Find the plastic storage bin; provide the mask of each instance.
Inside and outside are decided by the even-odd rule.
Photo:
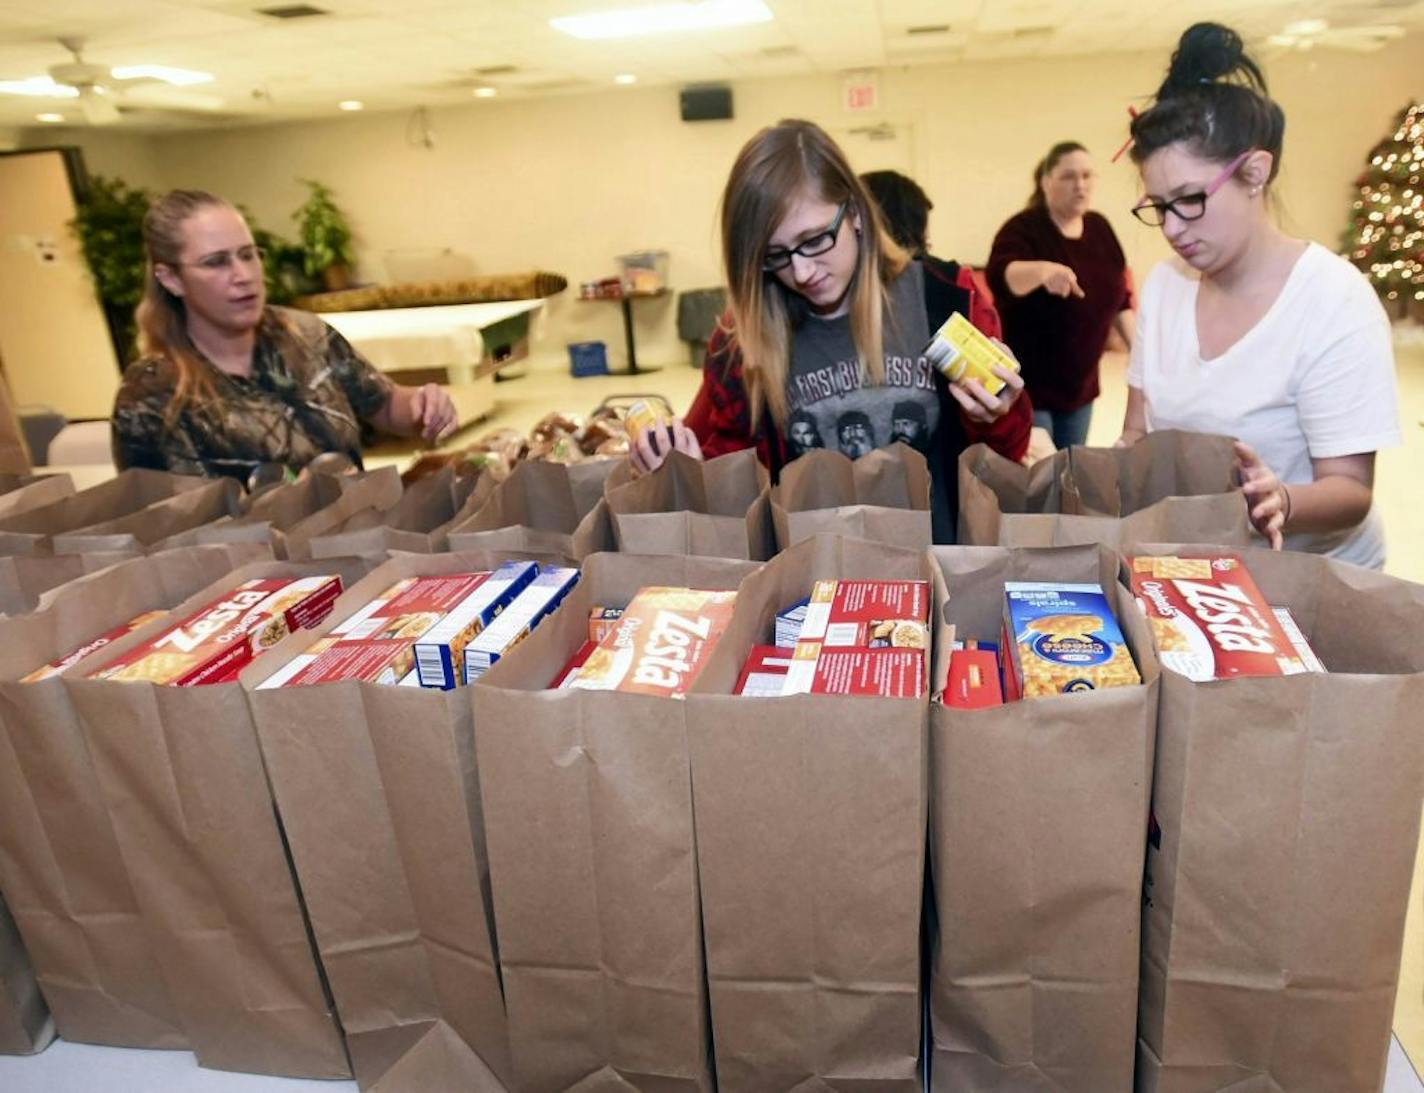
[[[668,286],[669,253],[664,250],[652,250],[632,253],[618,256],[622,286],[625,294],[650,294],[664,291]]]
[[[609,373],[605,343],[598,341],[568,343],[572,376],[579,378],[597,375],[605,375]]]

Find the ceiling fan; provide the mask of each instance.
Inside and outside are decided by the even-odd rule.
[[[1300,20],[1287,24],[1281,33],[1271,35],[1267,40],[1268,45],[1283,50],[1307,51],[1318,47],[1360,52],[1372,52],[1405,35],[1404,27],[1392,24],[1380,24],[1333,26],[1328,20],[1316,18]]]
[[[83,56],[83,39],[62,36],[58,41],[72,56],[72,60],[49,67],[46,75],[11,81],[0,81],[0,94],[75,99],[86,121],[93,125],[115,124],[121,117],[120,106],[150,107],[169,110],[209,112],[222,110],[223,98],[192,88],[212,81],[212,74],[197,71],[149,65],[109,67],[87,62]]]

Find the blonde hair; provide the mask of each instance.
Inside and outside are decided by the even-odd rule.
[[[142,228],[145,249],[144,294],[136,309],[137,342],[140,358],[159,358],[171,362],[178,371],[178,383],[165,411],[165,420],[170,427],[189,406],[205,407],[217,399],[212,370],[193,344],[187,328],[186,308],[182,299],[168,291],[156,277],[155,266],[161,264],[177,269],[181,260],[184,222],[205,208],[234,208],[228,201],[201,190],[173,190],[154,201],[145,215]]]
[[[910,259],[885,229],[876,204],[838,146],[821,128],[805,120],[784,120],[759,132],[742,148],[733,167],[722,198],[722,243],[733,328],[741,355],[753,430],[768,409],[777,427],[784,430],[788,418],[787,391],[792,323],[806,314],[807,301],[762,269],[769,239],[796,201],[809,195],[830,204],[847,203],[846,219],[860,222],[859,253],[848,291],[851,332],[863,378],[874,384],[884,383],[883,326],[889,306],[888,284],[903,271]]]

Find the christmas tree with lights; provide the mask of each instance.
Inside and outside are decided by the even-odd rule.
[[[1424,103],[1416,103],[1400,112],[1392,133],[1371,151],[1367,169],[1356,181],[1357,191],[1344,244],[1346,257],[1364,273],[1393,313],[1402,314],[1412,301],[1417,312],[1424,300]]]

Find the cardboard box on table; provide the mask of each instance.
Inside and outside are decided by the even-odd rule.
[[[750,563],[706,558],[601,554],[588,558],[581,578],[559,609],[472,688],[496,922],[517,1088],[532,1093],[582,1087],[701,1090],[712,1089],[688,747],[689,702],[624,692],[545,689],[588,638],[588,613],[593,606],[625,607],[641,588],[657,585],[732,590],[754,568]]]
[[[581,559],[592,553],[613,549],[612,531],[603,486],[622,460],[593,460],[569,465],[539,461],[520,462],[507,479],[496,486],[473,516],[449,528],[448,549],[454,553],[475,550],[532,551]]]
[[[1149,1093],[1278,1089],[1301,1093],[1374,1093],[1384,1081],[1424,785],[1424,745],[1419,712],[1424,706],[1424,649],[1416,639],[1424,618],[1424,587],[1317,556],[1252,549],[1240,553],[1268,604],[1288,608],[1330,674],[1198,682],[1164,669],[1146,878],[1139,1032],[1138,1088]],[[1147,546],[1140,553],[1179,554],[1194,548]]]
[[[924,457],[910,447],[898,443],[853,461],[837,451],[815,450],[792,461],[782,469],[779,482],[769,492],[777,549],[783,550],[817,534],[841,535],[908,548],[927,548],[932,542],[931,477]]]
[[[42,1051],[52,1040],[55,1033],[53,1020],[41,994],[38,983],[19,934],[4,902],[0,898],[0,1054],[27,1055]]]
[[[809,594],[816,579],[932,580],[927,553],[822,535],[788,549],[743,582],[730,627],[686,702],[709,986],[719,1088],[730,1092],[832,1087],[919,1090],[922,1019],[921,931],[927,807],[926,700],[810,695],[766,699],[731,695],[750,647],[770,643],[775,614]]]
[[[243,692],[236,683],[184,688],[88,679],[87,675],[172,624],[157,619],[78,662],[57,678],[34,683],[0,682],[0,717],[14,762],[4,828],[11,836],[2,882],[64,1037],[127,1046],[191,1047],[204,1067],[293,1076],[338,1077],[350,1074],[341,1037],[322,987]],[[7,675],[11,680],[151,608],[195,611],[246,578],[302,574],[288,563],[244,562],[262,551],[247,545],[188,548],[135,560],[72,583],[37,614],[1,624],[35,651]],[[350,578],[360,567],[327,562],[326,567]]]
[[[388,552],[435,553],[447,550],[450,529],[474,513],[466,510],[467,503],[477,498],[486,499],[495,485],[489,477],[457,473],[452,465],[406,487],[398,504],[384,511],[369,507],[351,516],[337,528],[311,539],[309,548],[313,557],[383,555]]]
[[[159,527],[172,518],[161,506],[171,500],[180,512],[195,508],[200,510],[216,496],[226,497],[225,487],[208,479],[145,469],[130,469],[94,487],[60,498],[40,507],[0,515],[0,554],[43,554],[54,553],[54,536],[129,516],[156,505],[160,507],[154,529],[160,531],[159,538],[172,532]],[[179,500],[179,495],[198,490],[203,496],[192,500]],[[78,552],[94,549],[93,543],[77,545]],[[127,541],[120,549],[132,549]],[[158,538],[147,538],[146,542],[156,542]]]
[[[754,450],[747,449],[704,462],[676,451],[656,470],[608,491],[606,497],[617,548],[625,553],[695,555],[761,561],[775,553],[775,541],[770,516],[769,479]]]
[[[347,1036],[353,1066],[362,1088],[402,1093],[428,1093],[431,1074],[451,1067],[461,1089],[508,1081],[511,1070],[492,909],[482,792],[487,779],[477,761],[470,689],[445,691],[347,681],[263,690],[259,684],[321,635],[406,576],[492,571],[506,555],[473,552],[394,557],[346,592],[323,627],[290,636],[243,676],[320,953]]]
[[[1230,438],[1170,430],[1156,431],[1128,449],[1072,447],[1027,467],[1002,457],[982,443],[964,450],[959,459],[959,542],[966,545],[1057,546],[1099,543],[1115,547],[1130,541],[1198,541],[1245,545],[1252,539],[1245,502],[1236,481],[1234,452]]]
[[[1048,549],[945,547],[933,549],[936,589],[935,691],[946,686],[950,637],[1000,642],[1006,580],[1096,583],[1108,593],[1144,684],[1028,700],[978,710],[930,705],[931,776],[930,845],[933,892],[930,987],[932,1090],[1019,1093],[1131,1093],[1133,1080],[1143,860],[1160,676],[1145,621],[1117,583],[1118,555],[1100,546]]]

